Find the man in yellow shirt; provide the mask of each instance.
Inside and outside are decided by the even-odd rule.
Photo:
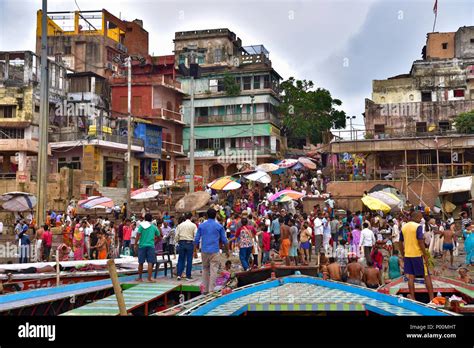
[[[415,299],[415,288],[414,283],[415,277],[419,277],[423,276],[425,280],[425,285],[429,294],[430,302],[433,298],[433,287],[428,268],[428,254],[424,242],[422,226],[420,224],[422,217],[422,213],[416,211],[411,214],[411,221],[405,224],[402,228],[402,232],[400,235],[400,245],[402,253],[404,257],[404,272],[408,277],[408,285],[410,294],[412,299]]]

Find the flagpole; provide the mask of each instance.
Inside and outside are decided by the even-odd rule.
[[[435,32],[435,28],[437,17],[437,13],[436,11],[434,21],[433,28],[432,32]]]

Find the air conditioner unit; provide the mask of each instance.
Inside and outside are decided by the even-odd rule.
[[[112,68],[113,71],[116,72],[118,71],[118,67],[115,65],[113,65]]]
[[[108,69],[113,70],[114,67],[112,63],[111,62],[107,62],[106,67]]]

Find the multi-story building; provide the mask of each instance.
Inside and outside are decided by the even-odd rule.
[[[125,122],[111,115],[110,108],[110,88],[107,79],[91,72],[68,74],[69,91],[63,104],[58,107],[57,114],[49,125],[51,130],[49,138],[53,159],[52,172],[59,172],[62,167],[66,167],[82,170],[81,193],[90,195],[96,191],[102,192],[104,187],[126,188],[127,166],[125,160],[128,145],[128,137],[124,131],[128,127]],[[138,187],[139,177],[139,161],[134,156],[145,151],[143,140],[137,137],[132,138],[132,182],[134,187]]]
[[[28,184],[32,177],[36,176],[39,140],[40,82],[40,57],[29,51],[19,51],[7,52],[0,52],[0,179],[11,180],[11,185],[5,185],[14,190],[22,188],[19,184]],[[49,60],[49,111],[50,119],[54,118],[57,105],[61,105],[65,99],[67,94],[66,67]]]
[[[149,125],[153,124],[162,128],[160,153],[149,153],[145,152],[137,156],[140,160],[140,173],[141,183],[146,186],[160,179],[172,180],[176,175],[176,163],[177,159],[184,156],[182,143],[184,122],[181,108],[183,93],[181,85],[176,79],[174,64],[174,56],[147,57],[145,64],[134,63],[132,67],[131,101],[132,117],[147,120]],[[111,80],[112,108],[112,113],[116,115],[127,115],[128,107],[128,89],[126,77],[116,77]]]
[[[119,60],[114,58],[129,55],[136,55],[144,57],[148,54],[148,33],[143,27],[143,22],[138,19],[130,22],[119,19],[104,9],[95,11],[80,11],[48,12],[48,57],[60,56],[68,68],[76,72],[93,72],[104,77],[110,77],[115,73],[120,73],[123,68]],[[41,19],[42,13],[40,9],[37,13],[37,32],[36,51],[38,55],[41,50]]]
[[[256,153],[258,163],[271,161],[281,157],[282,139],[280,132],[280,122],[277,110],[279,103],[279,89],[280,75],[273,69],[268,51],[263,45],[243,46],[240,39],[230,29],[212,29],[175,33],[175,65],[177,69],[182,64],[198,63],[200,68],[200,76],[194,79],[195,143],[195,174],[203,176],[207,180],[236,172],[239,163],[253,159],[252,152]],[[191,106],[191,78],[187,76],[180,76],[180,80],[186,95],[183,101],[183,110],[186,126],[183,133],[184,152],[189,157]],[[178,173],[189,173],[189,159],[184,157],[180,162]],[[254,143],[250,142],[253,135]]]
[[[333,180],[337,181],[339,185],[332,185],[331,189],[342,194],[352,192],[350,187],[338,181],[358,180],[358,195],[372,185],[374,180],[390,180],[392,184],[406,193],[413,202],[423,201],[427,205],[432,206],[444,178],[473,173],[474,153],[472,146],[474,139],[474,134],[459,134],[455,126],[455,117],[461,113],[474,110],[474,27],[463,27],[452,33],[428,33],[422,59],[413,62],[410,73],[382,80],[374,80],[372,98],[366,99],[365,116],[366,133],[355,142],[338,138],[331,143],[332,160],[330,167]]]

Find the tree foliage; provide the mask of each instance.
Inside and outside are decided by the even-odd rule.
[[[224,89],[227,96],[234,97],[240,95],[240,85],[238,85],[234,76],[228,73],[225,73],[223,81],[224,85]]]
[[[456,130],[460,133],[466,133],[470,134],[474,133],[474,110],[469,111],[471,112],[467,112],[459,114],[455,119],[455,124]]]
[[[323,132],[327,131],[333,128],[338,129],[345,128],[346,124],[346,112],[335,109],[343,103],[338,99],[333,99],[329,91],[322,88],[318,88],[314,89],[314,85],[312,81],[302,80],[297,80],[291,77],[286,81],[282,82],[280,86],[283,92],[282,101],[280,105],[279,110],[283,116],[283,124],[287,130],[287,135],[291,137],[305,138],[315,144],[321,142]]]

